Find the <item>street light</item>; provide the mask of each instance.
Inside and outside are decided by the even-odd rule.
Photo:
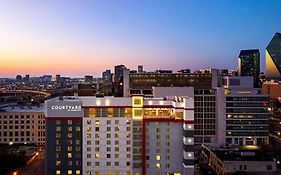
[[[12,175],[17,175],[19,173],[16,171],[12,173],[14,174]]]

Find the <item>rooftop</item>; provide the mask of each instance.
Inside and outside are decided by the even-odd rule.
[[[12,105],[5,107],[0,108],[0,113],[3,112],[44,112],[44,105],[42,104],[39,105],[41,106],[26,106]]]
[[[217,157],[223,161],[272,161],[273,159],[268,155],[259,151],[242,149],[237,149],[239,150],[213,150],[213,153],[217,155]]]

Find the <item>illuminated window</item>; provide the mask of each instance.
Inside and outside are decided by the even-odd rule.
[[[60,166],[61,162],[62,161],[56,161],[56,166]]]
[[[89,111],[89,117],[95,117],[97,112],[96,113],[96,109],[94,108],[90,108]]]
[[[161,158],[160,154],[159,156],[158,154],[156,157],[156,160],[160,160]]]
[[[87,131],[91,131],[91,127],[88,126],[87,129]]]
[[[96,125],[99,125],[100,123],[99,119],[98,121],[97,119],[95,122]]]
[[[133,101],[134,105],[141,105],[142,103],[142,98],[138,98],[137,97],[133,98]]]
[[[76,170],[76,175],[79,175],[80,174],[80,170]]]
[[[113,108],[108,108],[107,111],[107,116],[109,117],[113,117]]]
[[[68,170],[68,175],[71,175],[72,174],[72,170]]]
[[[56,175],[60,175],[61,173],[61,171],[60,170],[56,170]]]
[[[87,139],[88,138],[91,138],[91,134],[86,134]]]
[[[67,149],[68,151],[72,151],[72,146],[68,146]]]
[[[100,154],[95,154],[95,158],[100,158]]]
[[[176,112],[175,114],[175,118],[178,119],[183,119],[183,112]]]
[[[132,109],[130,108],[125,108],[125,109],[124,113],[125,112],[124,116],[127,117],[131,117],[132,115]],[[128,123],[127,122],[127,124],[128,124]]]
[[[68,158],[72,158],[72,153],[68,153],[68,157],[67,155]]]
[[[155,167],[160,169],[161,168],[161,164],[159,163],[158,163],[155,165],[157,166]]]
[[[142,109],[134,109],[133,112],[133,117],[142,117]]]

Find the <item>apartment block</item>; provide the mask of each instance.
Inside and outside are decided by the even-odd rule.
[[[0,108],[0,144],[24,144],[42,146],[45,144],[45,127],[44,108],[41,106],[37,107],[37,106],[33,107],[29,106],[30,107],[24,106],[15,106],[11,105],[13,106],[8,106]]]

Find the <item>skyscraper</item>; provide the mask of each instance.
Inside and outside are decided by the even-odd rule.
[[[281,80],[281,33],[276,33],[270,42],[266,49],[266,75],[267,79],[276,79]]]
[[[260,87],[259,75],[260,71],[260,54],[258,49],[252,49],[250,50],[241,50],[238,59],[238,75],[241,76],[253,76],[254,78],[254,87]]]
[[[115,66],[114,70],[115,82],[118,82],[121,78],[123,75],[124,68],[125,69],[127,68],[123,65],[118,65],[116,66]]]

